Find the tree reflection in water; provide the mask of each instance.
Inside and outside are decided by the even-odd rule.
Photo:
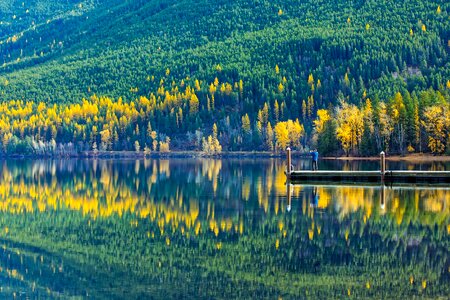
[[[363,186],[286,185],[283,162],[276,160],[172,160],[116,161],[112,160],[6,161],[1,162],[0,189],[0,231],[2,259],[0,273],[1,295],[5,297],[24,294],[31,297],[88,296],[113,298],[130,297],[223,297],[314,297],[371,296],[377,298],[392,296],[445,296],[449,294],[450,192],[448,188]],[[362,167],[359,163],[351,169]]]

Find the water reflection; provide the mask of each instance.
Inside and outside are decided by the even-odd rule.
[[[3,248],[0,274],[1,296],[8,297],[21,294],[33,297],[88,296],[113,298],[154,296],[215,298],[225,294],[235,297],[333,297],[347,295],[385,297],[391,292],[403,295],[447,296],[450,269],[448,244],[450,240],[449,216],[450,192],[448,188],[363,186],[301,185],[286,184],[283,161],[275,160],[174,160],[117,161],[113,160],[7,161],[0,162],[0,242]],[[353,168],[362,167],[359,161]]]

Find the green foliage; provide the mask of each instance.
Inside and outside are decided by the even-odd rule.
[[[335,0],[325,2],[284,0],[194,1],[155,0],[147,1],[30,1],[10,1],[2,4],[6,19],[0,26],[0,100],[22,99],[62,104],[77,103],[96,94],[130,102],[141,96],[148,97],[163,86],[166,91],[177,85],[180,90],[187,86],[195,87],[196,96],[183,112],[184,125],[177,124],[179,112],[154,114],[151,121],[154,130],[171,136],[173,149],[193,149],[192,143],[183,143],[187,134],[197,130],[208,131],[216,122],[219,132],[225,132],[219,138],[224,150],[264,149],[266,123],[257,132],[257,113],[267,102],[270,122],[274,126],[278,121],[299,120],[305,129],[305,137],[311,136],[316,111],[338,103],[342,99],[359,106],[363,98],[378,96],[387,103],[397,92],[415,94],[431,88],[448,99],[450,33],[449,4],[442,3],[438,14],[435,1],[408,1],[392,0],[382,2],[373,0],[346,2]],[[403,153],[409,144],[416,149],[426,148],[426,139],[420,139],[416,123],[411,122],[416,102],[421,115],[429,99],[404,98],[405,111],[401,111],[403,127],[396,127],[397,134],[388,141],[396,152]],[[247,114],[252,121],[248,136],[241,135],[241,118]],[[134,141],[124,141],[128,145],[112,149],[133,148]],[[141,138],[141,145],[152,143]]]
[[[326,156],[330,156],[337,155],[339,149],[338,147],[339,143],[336,137],[336,124],[334,120],[330,120],[325,122],[323,132],[318,134],[317,149],[321,155]]]

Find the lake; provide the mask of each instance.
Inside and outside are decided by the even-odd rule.
[[[450,293],[450,187],[358,185],[286,185],[284,161],[279,159],[223,159],[75,160],[16,160],[0,161],[0,253],[0,298],[7,298],[162,298],[265,298],[280,299],[303,298],[363,298],[448,297]],[[356,170],[377,170],[378,161],[319,161],[319,169]],[[421,163],[388,162],[388,169],[450,170],[450,163]],[[296,168],[309,168],[310,161],[294,159]]]

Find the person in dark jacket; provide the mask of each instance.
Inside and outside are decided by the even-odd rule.
[[[311,150],[310,152],[312,160],[312,169],[313,171],[317,171],[318,169],[318,160],[319,154],[317,150],[318,149],[313,149],[315,150]]]

